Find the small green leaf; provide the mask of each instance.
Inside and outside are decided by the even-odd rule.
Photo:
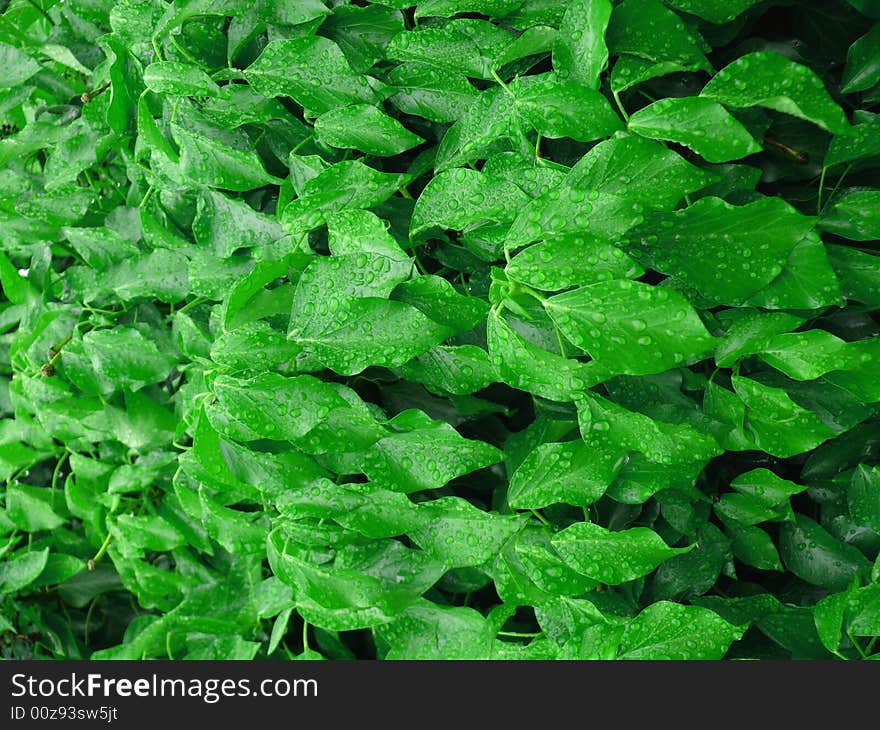
[[[723,658],[731,644],[742,636],[744,628],[729,623],[712,611],[698,606],[686,606],[665,601],[661,601],[646,608],[627,625],[620,642],[618,658],[628,660],[715,660]]]
[[[738,159],[760,151],[761,147],[743,126],[718,103],[699,97],[664,99],[649,105],[630,116],[629,129],[645,137],[677,142],[690,148],[709,162],[719,163]]]
[[[36,580],[43,571],[46,566],[49,555],[49,548],[19,553],[3,561],[0,565],[0,591],[4,594],[11,594],[25,588]]]
[[[625,453],[592,448],[581,440],[568,442],[541,444],[530,453],[511,476],[507,500],[514,509],[540,509],[552,504],[563,503],[585,508],[599,499],[613,480],[625,460]]]
[[[576,570],[586,576],[609,585],[618,585],[648,574],[670,557],[688,552],[693,546],[682,548],[671,548],[654,532],[648,528],[638,527],[620,531],[612,531],[592,523],[581,522],[570,526],[555,535],[552,540],[553,545],[567,563]]]
[[[317,140],[332,147],[355,149],[369,155],[380,156],[394,156],[425,141],[408,130],[396,120],[386,115],[370,104],[357,104],[327,111],[316,119],[314,127]]]
[[[811,519],[803,515],[796,515],[796,522],[784,524],[780,531],[780,554],[787,569],[808,583],[832,590],[843,590],[860,574],[867,571],[869,564],[866,558],[855,548],[840,541]]]
[[[173,61],[159,61],[151,64],[145,69],[143,77],[145,85],[153,92],[180,96],[189,96],[208,97],[220,95],[220,89],[217,85],[204,71],[192,64]]]
[[[833,101],[819,77],[809,68],[793,61],[778,53],[771,51],[757,51],[741,57],[729,64],[710,80],[700,95],[734,108],[761,106],[805,119],[835,134],[847,134],[850,128],[849,122],[840,107]]]
[[[615,373],[644,374],[660,372],[690,360],[703,358],[712,349],[713,339],[687,301],[677,292],[626,280],[615,280],[590,285],[550,297],[545,303],[546,310],[558,328],[569,340],[586,351],[603,367]]]
[[[553,65],[562,78],[577,81],[592,89],[598,88],[600,76],[608,62],[608,50],[605,43],[605,35],[612,10],[610,0],[577,0],[568,4],[560,26],[561,30],[553,46]]]
[[[339,47],[332,41],[319,35],[299,38],[279,39],[270,41],[257,58],[245,71],[246,78],[255,90],[267,97],[288,96],[303,107],[313,116],[341,107],[362,102],[371,103],[378,101],[378,95],[368,78],[355,74]]]
[[[878,60],[878,51],[880,51],[880,23],[875,23],[867,33],[855,41],[848,50],[846,64],[844,71],[841,90],[845,93],[852,93],[869,89],[880,81],[880,60]]]

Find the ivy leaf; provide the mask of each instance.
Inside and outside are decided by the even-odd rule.
[[[635,136],[618,136],[595,146],[572,167],[567,180],[570,185],[620,195],[639,202],[645,207],[660,210],[672,209],[684,197],[708,185],[713,179],[712,175],[689,163],[660,143]]]
[[[288,334],[288,339],[300,347],[303,356],[312,358],[324,366],[341,374],[356,374],[370,365],[381,364],[388,367],[397,366],[441,343],[449,333],[447,329],[429,319],[416,309],[400,302],[372,297],[366,297],[340,302],[332,318],[311,329],[293,329]]]
[[[612,11],[611,3],[607,0],[578,0],[568,5],[560,24],[561,32],[557,37],[553,47],[553,65],[562,78],[574,80],[594,89],[598,88],[599,78],[607,64],[608,52],[605,42],[605,34]]]
[[[851,516],[857,524],[868,528],[876,532],[880,532],[880,480],[880,469],[860,464],[854,471],[847,492],[847,500]]]
[[[501,53],[510,42],[511,36],[503,29],[484,20],[462,18],[453,20],[439,27],[428,27],[413,31],[404,31],[392,38],[387,49],[387,57],[406,62],[422,62],[457,73],[462,72],[467,76],[480,79],[490,79],[495,57]]]
[[[280,180],[267,172],[259,156],[252,150],[237,149],[199,131],[186,129],[176,124],[171,127],[180,146],[180,166],[183,174],[192,179],[212,187],[233,191],[244,191],[268,185],[279,184]]]
[[[257,58],[244,72],[248,82],[257,92],[268,97],[289,96],[314,116],[341,107],[362,102],[371,103],[379,100],[374,85],[367,78],[354,73],[339,47],[332,41],[319,35],[299,38],[279,39],[270,41]]]
[[[509,278],[540,290],[555,291],[616,279],[635,278],[643,274],[643,269],[620,249],[608,243],[598,236],[585,233],[556,237],[528,247],[512,258],[504,270]]]
[[[862,241],[875,240],[880,234],[880,217],[877,213],[877,207],[880,202],[880,190],[869,189],[857,190],[848,190],[835,199],[823,214],[820,220],[820,226],[824,231],[838,235],[851,240]]]
[[[399,415],[390,422],[397,431],[376,442],[365,455],[364,471],[371,480],[395,491],[411,492],[442,487],[454,478],[501,461],[501,452],[493,446],[480,441],[465,439],[448,424],[423,418],[424,414],[410,410]]]
[[[459,230],[466,230],[485,224],[510,220],[516,208],[528,202],[527,196],[514,184],[471,169],[460,168],[452,170],[447,170],[435,176],[422,192],[417,201],[412,216],[410,234],[415,236],[432,227]]]
[[[660,271],[680,278],[713,303],[738,304],[768,285],[781,274],[792,251],[810,230],[814,222],[779,199],[766,198],[744,206],[733,206],[716,197],[705,197],[681,211],[655,214],[646,225],[630,234],[647,262]]]
[[[514,509],[540,509],[551,504],[562,503],[586,507],[599,499],[615,477],[625,458],[624,453],[593,448],[580,440],[570,442],[541,444],[529,454],[511,477],[507,500]]]
[[[370,104],[357,104],[327,111],[316,119],[314,127],[317,140],[332,147],[356,149],[370,155],[381,156],[394,156],[421,143],[423,139],[408,130],[396,120],[386,115]]]
[[[618,659],[667,660],[709,660],[722,658],[731,644],[742,636],[744,628],[730,624],[712,611],[698,606],[686,606],[662,600],[646,608],[628,624],[621,638]]]
[[[854,578],[867,569],[869,564],[866,558],[855,548],[840,541],[811,519],[803,515],[796,515],[796,522],[783,524],[780,533],[780,554],[787,569],[808,583],[832,590],[842,590],[848,586]]]
[[[452,567],[464,567],[482,565],[494,557],[525,521],[518,517],[496,515],[482,510],[457,497],[446,497],[418,504],[417,513],[420,524],[409,531],[412,540],[433,557]]]
[[[676,9],[701,18],[715,24],[729,23],[750,8],[759,4],[762,0],[668,0],[667,4]]]
[[[702,459],[708,459],[720,452],[718,445],[711,436],[706,435],[686,424],[676,424],[655,420],[643,414],[628,410],[609,400],[591,392],[585,392],[578,397],[577,402],[579,428],[584,441],[590,446],[613,445],[642,453],[651,461],[661,464],[675,464],[688,463]]]
[[[454,122],[465,115],[474,103],[481,97],[475,87],[470,83],[465,75],[447,70],[441,71],[430,64],[413,62],[401,64],[393,69],[388,76],[388,83],[395,87],[396,93],[388,100],[405,113],[421,116],[433,122]]]
[[[553,545],[565,561],[579,573],[608,585],[618,585],[648,574],[666,560],[676,555],[688,552],[693,546],[685,548],[670,548],[653,530],[638,527],[615,532],[592,523],[579,522],[556,534],[552,540]]]
[[[698,42],[687,28],[681,18],[657,0],[626,0],[613,10],[607,33],[607,43],[612,54],[630,54],[652,62],[673,62],[709,71],[711,67]]]
[[[677,142],[690,148],[709,162],[719,163],[738,159],[760,151],[761,147],[743,126],[719,104],[701,97],[687,97],[665,99],[651,104],[632,115],[629,121],[629,129],[645,137]]]
[[[572,401],[578,392],[603,379],[600,374],[597,378],[596,370],[583,363],[562,357],[557,354],[541,348],[527,341],[519,334],[497,313],[490,312],[487,325],[487,337],[490,359],[501,379],[513,387],[554,400]]]
[[[174,61],[159,61],[151,64],[144,70],[143,80],[148,89],[154,92],[182,96],[188,96],[211,97],[220,95],[220,87],[203,71],[195,65]]]
[[[797,404],[785,390],[765,385],[752,379],[740,376],[733,376],[732,381],[735,391],[746,406],[748,421],[747,429],[759,447],[776,456],[785,457],[800,453],[816,446],[834,435],[834,431],[813,412]]]
[[[586,351],[603,367],[615,373],[644,374],[660,372],[689,360],[703,358],[712,347],[713,339],[686,300],[677,292],[652,287],[627,280],[614,280],[591,285],[553,296],[546,300],[545,307],[552,320],[568,339]]]
[[[49,548],[19,553],[3,562],[0,566],[0,587],[5,595],[19,591],[34,582],[43,571],[46,566],[49,555]]]
[[[850,127],[848,120],[839,106],[833,101],[819,77],[810,69],[772,51],[757,51],[740,57],[721,70],[703,89],[700,95],[734,108],[764,107],[805,119],[835,134],[847,134]]]
[[[845,93],[852,93],[868,89],[880,82],[880,64],[877,60],[877,52],[880,47],[880,23],[875,23],[869,32],[858,39],[851,45],[847,54],[847,62],[844,70],[842,90]]]

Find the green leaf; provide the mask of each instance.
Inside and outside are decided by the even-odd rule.
[[[715,353],[716,363],[721,367],[729,367],[741,358],[762,351],[775,335],[784,333],[803,325],[804,319],[785,312],[766,312],[755,310],[739,310],[739,315],[732,321]]]
[[[442,71],[430,64],[413,62],[401,64],[393,69],[388,76],[388,83],[395,87],[396,92],[388,101],[405,113],[421,116],[433,122],[454,122],[465,115],[473,104],[481,97],[474,86],[469,82],[465,75],[447,70]]]
[[[870,30],[851,45],[848,51],[843,77],[841,90],[845,93],[852,93],[868,89],[880,82],[880,53],[880,23],[875,23]]]
[[[585,189],[620,195],[639,202],[647,208],[670,210],[684,197],[708,185],[713,179],[712,175],[692,165],[660,143],[635,136],[618,136],[595,146],[572,167],[567,180],[569,184]]]
[[[555,535],[552,541],[553,545],[566,562],[573,568],[584,575],[608,585],[618,585],[648,574],[666,560],[676,555],[688,552],[693,546],[685,548],[671,548],[654,532],[647,528],[639,527],[618,531],[612,531],[592,523],[582,522],[570,526]]]
[[[408,130],[396,120],[386,115],[370,104],[358,104],[330,110],[316,119],[314,127],[317,140],[332,147],[355,149],[369,155],[382,156],[394,156],[425,141]]]
[[[365,455],[363,470],[371,480],[395,491],[411,492],[442,487],[455,478],[498,462],[502,457],[500,450],[484,442],[464,438],[448,424],[416,416],[425,416],[416,411],[405,411],[390,422],[396,431],[376,442]],[[416,421],[410,425],[409,420]]]
[[[657,0],[625,0],[613,10],[607,34],[607,41],[610,52],[615,55],[630,54],[651,61],[669,61],[711,71],[711,67],[702,50],[700,44],[677,15]]]
[[[667,4],[676,9],[701,18],[715,24],[729,23],[751,7],[759,4],[762,0],[667,0]]]
[[[593,446],[608,445],[640,452],[651,461],[661,464],[679,464],[710,458],[721,452],[713,438],[686,424],[676,424],[655,420],[643,414],[628,410],[611,401],[591,392],[585,392],[577,399],[578,418],[581,435],[587,444]]]
[[[620,642],[618,658],[628,660],[715,660],[723,658],[731,644],[742,636],[744,629],[726,621],[712,611],[698,606],[688,606],[662,601],[648,607],[627,625]]]
[[[444,135],[437,150],[435,165],[436,172],[441,172],[450,168],[461,166],[478,159],[488,157],[498,144],[510,135],[514,117],[512,112],[515,101],[514,96],[497,87],[491,87],[483,92],[449,128]]]
[[[561,332],[572,342],[589,353],[599,365],[614,373],[645,374],[660,372],[688,361],[705,357],[713,345],[713,339],[686,300],[676,292],[626,280],[615,280],[590,285],[550,297],[544,304],[549,315]]]
[[[608,62],[608,50],[605,43],[605,34],[612,11],[610,0],[577,0],[568,4],[560,26],[561,30],[553,46],[553,65],[562,78],[579,82],[592,89],[598,88],[600,76]]]
[[[280,184],[280,180],[266,171],[260,158],[254,151],[236,148],[204,133],[173,124],[172,128],[176,139],[180,147],[180,165],[182,173],[196,182],[212,187],[233,191],[244,191],[268,185]]]
[[[392,38],[386,52],[389,58],[401,61],[426,63],[453,72],[480,79],[490,79],[495,57],[501,53],[511,40],[511,36],[500,27],[484,20],[470,19],[454,19],[441,26],[423,28],[419,30],[404,31]]]
[[[522,4],[523,0],[427,0],[418,4],[415,13],[416,17],[451,17],[465,12],[477,13],[491,17],[503,17],[514,11]]]
[[[782,271],[770,284],[747,300],[746,305],[773,309],[810,309],[842,303],[842,295],[837,277],[829,262],[826,248],[817,234],[811,233],[795,246],[792,250]]]
[[[578,393],[601,379],[590,365],[564,358],[557,354],[541,348],[526,340],[518,333],[497,313],[490,312],[487,324],[487,337],[490,359],[501,379],[512,387],[558,401],[573,401]]]
[[[299,38],[277,39],[269,42],[257,58],[244,72],[248,82],[257,92],[268,97],[286,96],[291,98],[311,115],[318,115],[337,108],[362,102],[371,103],[379,101],[374,82],[354,72],[339,47],[332,41],[319,35]]]
[[[214,81],[203,71],[195,65],[174,61],[160,61],[150,64],[144,71],[143,79],[145,85],[153,92],[178,96],[188,96],[211,97],[220,95],[220,89]]]
[[[543,291],[554,291],[592,284],[613,279],[625,279],[640,277],[645,272],[619,248],[608,243],[598,236],[584,233],[557,237],[528,247],[512,258],[505,268],[506,275],[511,279]]]
[[[701,97],[686,97],[660,100],[638,111],[629,118],[629,129],[643,136],[655,139],[667,140],[683,144],[696,152],[709,162],[719,163],[738,159],[760,151],[761,147],[743,126],[718,103]]]
[[[728,523],[726,529],[731,540],[731,548],[736,558],[746,564],[761,570],[782,572],[783,568],[778,552],[770,536],[762,529],[757,527]]]
[[[746,494],[729,493],[722,496],[715,506],[715,512],[724,520],[751,526],[762,522],[775,520],[780,516],[773,510],[765,506],[761,500]]]
[[[870,189],[851,189],[834,198],[820,219],[819,225],[824,231],[838,235],[851,240],[862,241],[876,240],[880,235],[880,215],[877,211],[880,204],[880,190]]]
[[[567,137],[584,142],[606,137],[623,128],[623,124],[604,96],[589,86],[573,80],[559,80],[551,74],[517,79],[510,87],[515,99],[515,110],[535,129],[544,137],[553,138]]]
[[[847,490],[847,499],[850,513],[855,523],[880,533],[880,468],[860,464],[854,471]]]
[[[389,660],[486,659],[490,658],[493,643],[493,633],[490,625],[478,611],[465,607],[440,606],[428,601],[422,601],[413,605],[394,622],[380,628],[378,633],[389,648],[384,658]]]
[[[813,448],[834,435],[834,431],[812,411],[802,407],[791,398],[785,390],[765,385],[752,379],[740,376],[732,376],[733,388],[746,407],[748,423],[747,430],[760,448],[775,456],[786,458]]]
[[[410,234],[415,236],[432,227],[462,231],[497,222],[510,221],[517,208],[528,201],[527,196],[513,183],[466,168],[459,168],[440,173],[433,178],[419,196],[412,214]]]
[[[731,486],[743,495],[747,495],[768,507],[773,507],[787,501],[790,497],[804,491],[807,487],[779,477],[769,469],[759,468],[740,474],[731,481]]]
[[[5,517],[19,529],[28,532],[36,532],[44,530],[53,530],[65,524],[65,519],[56,512],[53,507],[55,493],[47,489],[14,484],[8,487],[6,491],[6,504]]]
[[[850,127],[845,114],[830,96],[821,80],[811,69],[772,51],[757,51],[743,56],[729,64],[710,80],[700,95],[734,108],[765,107],[809,121],[834,134],[847,134]]]
[[[464,567],[482,565],[494,557],[502,547],[521,527],[524,520],[518,517],[498,515],[486,512],[457,497],[446,497],[419,504],[417,509],[418,525],[409,531],[412,541],[433,557],[451,567]]]
[[[802,515],[796,515],[796,523],[785,523],[780,530],[780,554],[787,569],[808,583],[832,590],[842,590],[848,586],[856,576],[868,569],[869,564],[866,558],[855,548],[840,541],[811,519]]]
[[[437,346],[404,364],[399,370],[403,377],[421,383],[430,391],[439,395],[449,394],[458,395],[470,394],[487,387],[497,379],[497,375],[486,351],[473,345]]]
[[[540,509],[552,504],[563,503],[585,508],[599,499],[613,480],[625,460],[625,453],[591,448],[581,440],[568,442],[541,444],[530,453],[511,476],[507,500],[514,509]]]
[[[327,168],[305,183],[299,197],[287,205],[281,213],[280,220],[286,230],[297,233],[308,231],[323,223],[325,215],[348,209],[352,210],[372,207],[388,199],[403,184],[403,176],[397,173],[386,173],[369,166],[358,160],[351,160],[337,163]]]
[[[46,548],[41,550],[37,550],[20,553],[3,561],[0,565],[0,591],[4,594],[11,594],[25,588],[36,580],[46,567],[50,549]]]
[[[336,565],[316,564],[305,554],[280,549],[277,533],[270,540],[269,559],[274,571],[286,582],[295,587],[296,608],[306,621],[327,630],[342,631],[375,626],[385,623],[401,613],[435,582],[446,569],[419,551],[409,550],[399,543],[387,541],[372,544],[359,552],[355,549],[337,557]]]
[[[869,253],[842,246],[830,245],[826,247],[830,262],[843,293],[847,299],[858,301],[873,307],[880,307],[880,270],[877,263],[877,257]]]
[[[629,235],[648,265],[662,272],[679,278],[714,304],[739,304],[768,285],[781,274],[791,253],[812,227],[813,222],[780,199],[765,198],[744,206],[733,206],[716,197],[705,197],[680,211],[654,214],[646,224]]]

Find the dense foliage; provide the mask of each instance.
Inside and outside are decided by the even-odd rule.
[[[104,658],[840,658],[880,657],[880,319],[880,116],[880,4],[874,0],[385,0],[349,2],[310,0],[5,0],[0,21],[0,338],[0,557],[0,652],[5,657]]]

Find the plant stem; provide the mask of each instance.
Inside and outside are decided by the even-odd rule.
[[[99,549],[93,558],[88,561],[88,571],[94,571],[97,563],[103,556],[106,552],[112,540],[112,533],[108,533]]]
[[[832,200],[846,176],[852,168],[853,163],[850,163],[844,170],[842,174],[841,174],[831,192],[819,212],[821,214]]]

